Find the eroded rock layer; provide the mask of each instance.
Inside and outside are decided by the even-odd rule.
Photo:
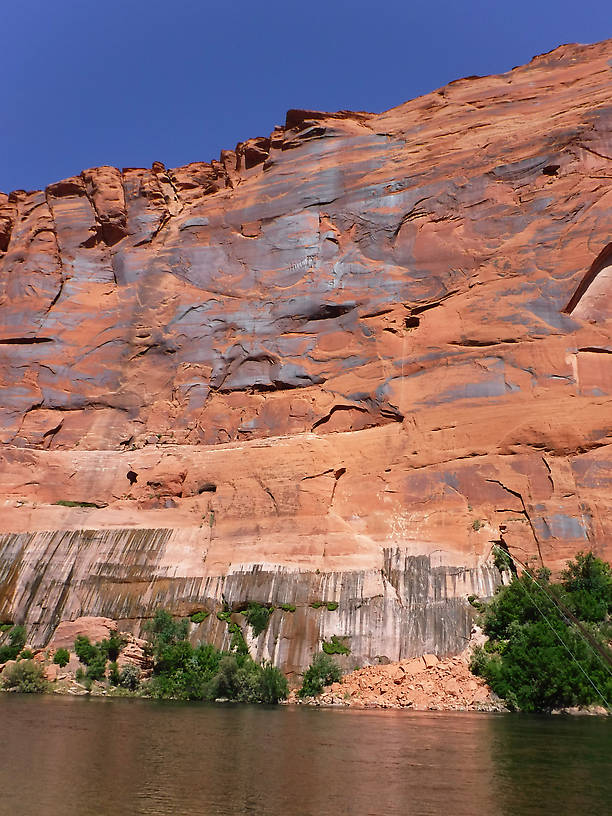
[[[27,622],[37,643],[45,643],[60,620],[101,614],[137,631],[158,605],[182,615],[252,602],[294,605],[297,611],[277,611],[251,649],[294,671],[303,667],[322,640],[342,636],[356,661],[459,652],[470,632],[469,594],[489,595],[501,577],[493,565],[492,544],[555,570],[581,547],[611,558],[612,306],[612,40],[591,46],[566,46],[501,76],[465,79],[382,114],[289,110],[285,125],[222,153],[220,160],[173,169],[94,168],[38,191],[0,195],[0,491],[0,618]],[[192,634],[228,643],[227,623],[212,614]]]

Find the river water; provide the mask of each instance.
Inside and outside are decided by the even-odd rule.
[[[286,707],[227,706],[1,694],[0,699],[0,816],[188,816],[243,816],[425,816],[429,814],[459,816],[521,816],[533,813],[561,816],[609,816],[612,812],[612,720],[604,718],[339,710]]]

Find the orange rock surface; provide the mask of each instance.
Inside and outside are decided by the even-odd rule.
[[[464,654],[439,661],[436,656],[430,655],[381,666],[368,666],[347,674],[338,682],[331,685],[314,701],[319,705],[338,705],[365,708],[406,708],[416,710],[463,710],[494,711],[505,710],[504,704],[492,694],[484,681],[470,672],[468,657]],[[290,702],[299,702],[296,693],[292,692]]]
[[[490,553],[494,542],[556,570],[581,547],[610,558],[612,459],[611,224],[612,194],[612,41],[586,46],[566,45],[504,75],[465,79],[381,114],[292,110],[270,136],[248,140],[214,161],[172,169],[94,168],[41,190],[0,196],[0,619],[26,622],[36,643],[46,644],[60,620],[103,615],[136,632],[159,605],[181,615],[254,601],[296,605],[296,612],[276,610],[266,633],[250,640],[253,653],[298,672],[325,638],[346,636],[355,662],[461,652],[472,626],[467,594],[490,595],[501,578]],[[212,614],[191,633],[227,646],[227,625]],[[337,611],[310,604],[337,601]]]

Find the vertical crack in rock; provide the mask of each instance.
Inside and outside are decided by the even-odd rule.
[[[346,473],[346,468],[342,467],[334,471],[334,482],[330,499],[330,511],[333,507],[334,499],[339,479]]]
[[[544,455],[541,457],[547,471],[548,478],[550,483],[553,494],[555,489],[554,481],[552,475],[552,470],[549,464]]]
[[[279,515],[279,510],[277,502],[275,497],[269,487],[262,484],[262,486],[265,491],[270,498],[272,502],[276,515]]]
[[[508,487],[498,480],[489,478],[485,481],[497,484],[510,494],[518,498],[521,503],[523,513],[530,526],[533,537],[537,547],[541,565],[544,566],[544,562],[542,556],[539,539],[535,529],[535,527],[527,510],[523,497],[521,493]]]

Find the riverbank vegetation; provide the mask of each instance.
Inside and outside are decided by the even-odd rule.
[[[158,610],[149,627],[149,633],[154,664],[153,674],[147,685],[147,692],[151,697],[196,700],[211,700],[220,699],[275,704],[288,696],[288,685],[285,676],[276,668],[268,663],[259,664],[251,658],[240,627],[236,624],[229,623],[232,633],[230,651],[224,652],[208,643],[193,647],[187,639],[187,622],[174,620],[166,610]]]
[[[11,664],[3,671],[1,679],[4,690],[11,690],[23,693],[42,693],[48,690],[48,682],[45,680],[43,667],[32,659],[26,658],[15,662]]]
[[[95,644],[85,636],[77,636],[73,649],[82,666],[76,671],[76,679],[86,690],[91,691],[95,683],[103,684],[110,694],[127,694],[163,699],[213,701],[220,699],[242,702],[275,704],[288,696],[288,681],[278,669],[268,663],[259,664],[250,657],[241,627],[232,621],[230,612],[220,612],[217,617],[227,623],[231,638],[229,651],[223,651],[208,643],[193,646],[188,639],[189,623],[187,619],[176,620],[167,610],[159,609],[146,628],[148,643],[145,651],[150,663],[150,677],[143,681],[139,666],[127,663],[120,670],[117,660],[125,643],[121,635],[114,635]],[[255,628],[261,623],[256,619]]]
[[[219,619],[226,622],[230,636],[230,649],[224,652],[208,642],[193,646],[188,639],[189,619],[175,620],[167,610],[159,609],[146,628],[147,641],[142,658],[147,669],[144,680],[140,667],[128,661],[120,667],[117,661],[130,636],[115,633],[97,643],[92,643],[86,635],[77,636],[71,650],[81,663],[74,673],[71,669],[64,678],[69,684],[75,682],[85,692],[151,697],[159,699],[199,700],[209,701],[221,699],[242,702],[275,704],[289,696],[288,681],[281,671],[268,662],[258,663],[252,659],[241,627],[233,621],[229,610],[218,613]],[[7,664],[2,673],[0,688],[27,693],[47,691],[51,685],[45,678],[45,660],[40,652],[34,661],[31,652],[24,648],[27,638],[25,626],[4,625],[0,650],[1,662]],[[247,622],[255,632],[265,628],[269,615],[268,607],[251,604],[245,613]],[[47,659],[62,670],[70,663],[70,651],[62,647],[47,655]]]
[[[11,660],[15,660],[25,646],[27,636],[25,627],[21,625],[4,624],[2,627],[5,642],[0,647],[0,664]]]
[[[592,552],[580,553],[567,566],[559,582],[551,583],[549,570],[541,569],[534,574],[527,570],[500,589],[490,603],[480,605],[483,630],[490,640],[474,651],[471,664],[473,673],[484,678],[494,692],[505,701],[509,708],[528,712],[545,711],[567,707],[597,705],[609,707],[612,700],[612,654],[609,649],[612,638],[612,571],[609,564],[596,557]]]
[[[38,663],[32,660],[33,654],[31,650],[25,647],[27,636],[26,628],[22,625],[2,624],[0,628],[0,636],[3,642],[0,646],[0,664],[5,663],[7,664],[0,677],[0,688],[25,693],[41,693],[47,690],[48,686],[44,676],[44,670]]]
[[[302,686],[298,692],[300,698],[317,696],[323,692],[324,687],[340,681],[342,674],[340,667],[327,653],[322,652],[315,655],[312,662],[303,675],[303,681]]]

